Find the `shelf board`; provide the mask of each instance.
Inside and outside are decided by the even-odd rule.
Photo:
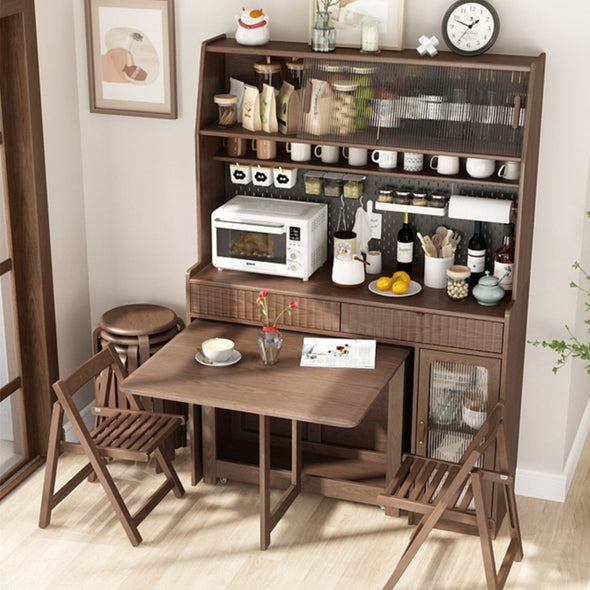
[[[378,144],[369,143],[365,140],[366,134],[362,132],[344,138],[332,135],[312,136],[314,135],[300,133],[288,136],[279,133],[251,132],[240,126],[225,128],[219,127],[213,122],[202,127],[199,132],[202,136],[231,137],[241,137],[248,140],[259,139],[274,140],[281,143],[294,142],[329,145],[341,147],[365,147],[369,149],[388,149],[399,152],[408,151],[414,151],[429,155],[452,155],[460,157],[473,157],[475,152],[458,151],[448,149],[449,141],[441,137],[418,138],[424,142],[420,147],[416,142],[416,138],[412,141],[403,137],[391,130],[384,132]],[[489,152],[476,152],[477,157],[500,160],[520,161],[522,159],[518,155],[502,153],[499,149],[494,149],[493,145],[488,143]]]
[[[372,163],[362,167],[356,167],[348,166],[345,161],[334,164],[326,164],[316,157],[306,162],[293,161],[286,155],[279,154],[274,160],[264,160],[256,158],[255,152],[249,152],[245,156],[237,158],[229,155],[222,149],[213,158],[214,160],[232,163],[236,162],[242,165],[280,166],[286,168],[296,168],[329,172],[353,173],[358,174],[398,178],[410,181],[417,180],[425,180],[463,184],[475,184],[495,188],[518,189],[518,182],[509,181],[496,177],[489,179],[475,179],[464,173],[453,176],[447,176],[435,174],[403,172],[398,162],[398,167],[391,169],[383,169]],[[443,215],[441,212],[433,215]]]

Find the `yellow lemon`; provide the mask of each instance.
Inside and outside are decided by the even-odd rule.
[[[377,279],[376,284],[377,289],[382,291],[386,291],[392,288],[393,280],[393,279],[389,277],[384,276]]]
[[[397,271],[393,274],[392,278],[394,282],[399,278],[401,278],[408,286],[411,280],[410,276],[407,272],[403,271]]]
[[[407,291],[409,283],[406,283],[400,276],[398,279],[393,282],[392,287],[391,287],[394,294],[398,294],[399,295],[404,293]]]

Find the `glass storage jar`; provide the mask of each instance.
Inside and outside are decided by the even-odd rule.
[[[287,69],[286,76],[286,81],[294,86],[295,90],[299,90],[302,86],[304,66],[303,62],[299,61],[292,61],[285,64]]]
[[[431,193],[430,198],[428,201],[428,207],[438,208],[443,209],[446,205],[449,197],[447,193],[437,191]]]
[[[411,191],[406,188],[401,188],[394,191],[393,202],[400,205],[411,205]]]
[[[412,206],[417,206],[424,207],[427,205],[428,197],[428,193],[424,191],[416,190],[412,192],[412,203],[411,201]]]
[[[351,67],[352,79],[357,84],[356,95],[356,115],[355,124],[356,130],[366,129],[372,122],[373,116],[373,102],[375,97],[374,86],[374,81],[377,70],[377,66],[365,65],[354,65]]]
[[[304,179],[305,193],[308,195],[312,195],[316,196],[322,194],[324,182],[324,173],[312,171],[309,171],[304,174]]]
[[[334,82],[343,78],[346,74],[347,70],[346,66],[339,63],[331,63],[321,63],[317,66],[318,70],[318,78],[327,81],[331,86]]]
[[[447,268],[447,293],[450,299],[458,301],[461,301],[467,298],[469,293],[469,280],[471,273],[470,267],[459,265],[453,265]]]
[[[343,174],[337,173],[324,173],[324,196],[331,197],[338,197],[342,196],[343,192]]]
[[[386,203],[393,203],[394,199],[393,194],[394,196],[394,191],[392,187],[386,186],[379,189],[378,193],[377,202]]]
[[[343,184],[343,194],[345,198],[358,199],[362,196],[364,188],[364,182],[366,178],[364,175],[346,174],[343,177],[344,186]]]
[[[263,89],[263,84],[267,84],[274,87],[278,92],[282,84],[282,68],[281,63],[268,61],[266,62],[255,63],[253,66],[256,76],[256,84],[261,93]]]
[[[355,94],[358,87],[357,83],[350,79],[343,79],[334,82],[332,86],[334,91],[332,103],[331,122],[331,128],[333,133],[342,136],[350,135],[356,131],[357,103]]]
[[[218,126],[224,128],[230,127],[236,124],[237,120],[237,102],[238,100],[236,96],[231,94],[218,94],[214,96],[214,101],[218,108]]]

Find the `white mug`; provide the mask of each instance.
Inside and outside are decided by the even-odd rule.
[[[322,145],[316,145],[314,149],[314,154],[316,157],[321,159],[323,163],[336,163],[339,161],[340,151],[338,146]]]
[[[291,161],[309,161],[311,158],[311,145],[306,143],[287,142],[286,146],[286,150],[291,156]]]
[[[272,185],[273,179],[272,168],[264,166],[259,165],[255,166],[252,166],[252,183],[257,186],[262,186],[264,187]]]
[[[430,167],[435,170],[440,174],[445,175],[456,175],[459,171],[459,157],[453,156],[436,155],[431,158],[430,163]]]
[[[378,164],[379,168],[388,169],[396,168],[397,164],[397,152],[393,151],[383,150],[374,150],[371,155],[371,159],[374,163]]]
[[[492,175],[495,170],[495,160],[479,158],[467,158],[466,163],[466,170],[471,177],[478,178],[486,178]]]
[[[358,167],[366,166],[368,162],[368,149],[365,148],[345,147],[343,149],[343,155],[348,161],[348,165]]]
[[[296,183],[297,179],[297,168],[283,168],[279,166],[272,169],[273,175],[274,187],[282,189],[290,189],[294,187]]]
[[[512,161],[505,161],[500,167],[497,174],[498,176],[507,180],[518,180],[520,176],[520,162]]]
[[[366,262],[368,263],[365,270],[369,274],[381,274],[382,270],[382,253],[379,251],[371,250],[366,253]]]
[[[230,164],[230,178],[232,183],[239,184],[248,184],[252,181],[251,166],[246,166],[240,165],[238,162],[234,164]]]
[[[424,160],[424,155],[421,153],[408,152],[404,152],[403,167],[404,171],[411,172],[418,172],[423,170]]]

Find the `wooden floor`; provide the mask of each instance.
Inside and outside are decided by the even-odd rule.
[[[133,549],[98,485],[85,482],[56,509],[49,529],[42,530],[37,527],[43,468],[0,503],[0,589],[5,590],[56,590],[60,589],[191,590],[380,590],[408,541],[410,532],[405,519],[387,517],[377,508],[304,494],[297,499],[273,533],[271,548],[263,553],[258,550],[258,487],[236,483],[214,486],[201,484],[191,489],[187,454],[182,450],[176,464],[188,494],[180,500],[170,494],[139,527],[145,542]],[[509,590],[590,589],[590,439],[587,440],[566,504],[517,497],[524,541],[525,560],[514,565],[505,588]],[[435,531],[404,575],[397,588],[417,590],[440,589],[486,589],[478,539]],[[152,470],[146,471],[144,465],[114,464],[111,471],[122,480],[122,492],[131,505],[138,505],[141,498],[161,480]],[[81,464],[82,458],[70,455],[61,460],[61,474],[66,476]],[[504,530],[494,544],[505,548]]]

